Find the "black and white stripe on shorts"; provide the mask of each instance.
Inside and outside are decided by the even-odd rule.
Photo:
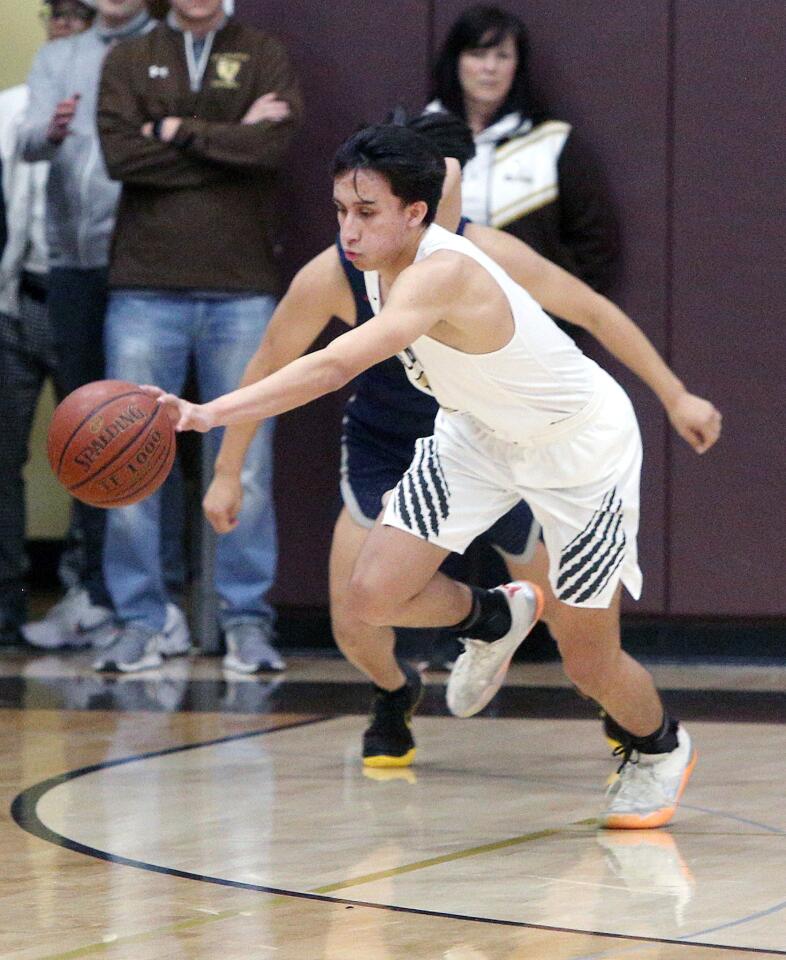
[[[396,515],[405,527],[427,540],[439,533],[440,522],[448,516],[450,491],[440,463],[436,441],[433,436],[417,439],[412,463],[395,489],[393,507]]]
[[[616,486],[604,498],[600,508],[596,510],[587,526],[561,551],[556,593],[559,599],[579,604],[600,594],[624,558],[626,538],[622,525],[623,516],[621,499],[616,497]]]

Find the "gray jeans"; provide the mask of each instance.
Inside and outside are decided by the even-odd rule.
[[[29,454],[29,437],[40,392],[47,376],[55,380],[57,390],[62,390],[57,373],[57,359],[46,305],[42,296],[33,297],[23,291],[21,295],[20,316],[16,317],[0,314],[0,467],[0,621],[8,626],[17,626],[26,619],[26,599],[25,580],[28,564],[25,548],[26,521],[23,470]]]

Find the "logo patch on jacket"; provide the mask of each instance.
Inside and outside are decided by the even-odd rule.
[[[148,68],[148,72],[149,78],[167,78],[169,75],[169,69],[167,66],[151,65]]]
[[[237,89],[239,84],[237,79],[244,61],[249,60],[249,55],[245,53],[221,53],[212,55],[216,75],[209,85],[214,88]]]

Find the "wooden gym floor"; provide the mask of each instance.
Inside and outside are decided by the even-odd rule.
[[[97,677],[84,654],[32,656],[7,651],[0,658],[2,780],[0,946],[2,960],[181,960],[725,960],[786,955],[786,667],[654,667],[671,708],[688,722],[699,751],[698,767],[672,828],[653,832],[610,833],[595,827],[605,780],[615,769],[593,713],[564,683],[556,664],[517,665],[498,699],[483,717],[460,721],[445,715],[443,674],[434,674],[415,726],[419,749],[416,767],[404,771],[364,773],[358,757],[369,691],[350,667],[337,660],[294,658],[283,677],[229,678],[215,658],[176,659],[157,671],[131,678]]]

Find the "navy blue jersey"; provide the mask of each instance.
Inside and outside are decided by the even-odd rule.
[[[346,418],[392,438],[414,439],[431,435],[438,406],[434,398],[412,387],[401,362],[397,357],[392,357],[365,370],[354,380],[354,391],[345,409]],[[353,293],[356,311],[356,324],[360,325],[374,316],[366,291],[362,272],[348,261],[338,240],[337,247],[342,265]]]

